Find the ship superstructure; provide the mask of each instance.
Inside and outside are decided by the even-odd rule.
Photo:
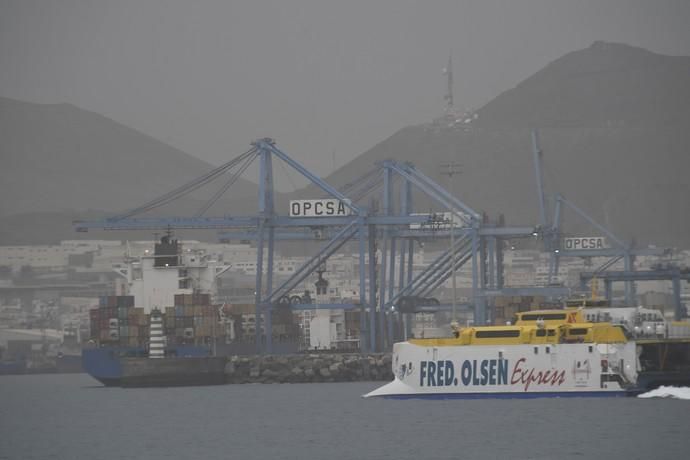
[[[413,339],[393,345],[394,381],[366,395],[367,397],[414,398],[422,397],[435,398],[526,397],[561,396],[624,396],[663,384],[687,384],[690,380],[690,339],[661,337],[635,340],[622,324],[588,321],[584,309],[540,310],[517,313],[513,324],[502,326],[470,327],[455,330],[454,337],[437,339]],[[656,356],[666,356],[662,361]]]
[[[216,291],[216,278],[232,266],[210,258],[202,251],[183,251],[180,243],[168,233],[155,246],[154,253],[137,258],[128,258],[126,267],[118,268],[118,273],[127,279],[130,295],[101,297],[99,307],[90,311],[91,333],[90,345],[82,351],[82,366],[90,375],[106,385],[135,386],[206,385],[223,383],[226,358],[211,356],[219,329],[221,305],[213,305],[213,296]]]
[[[196,249],[184,249],[182,244],[170,234],[166,234],[156,243],[153,251],[146,250],[143,256],[135,258],[127,258],[125,266],[116,268],[116,272],[125,278],[130,295],[134,296],[136,307],[143,307],[145,314],[150,314],[152,309],[175,305],[175,296],[180,294],[207,293],[214,295],[216,291],[216,279],[223,273],[231,268],[232,264],[224,263],[209,256],[205,251]]]

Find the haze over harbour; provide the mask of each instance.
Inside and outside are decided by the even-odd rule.
[[[386,159],[412,162],[420,171],[444,185],[448,182],[439,166],[451,160],[462,164],[463,173],[454,177],[454,193],[460,200],[492,217],[503,215],[509,224],[535,224],[538,217],[530,131],[539,129],[548,213],[552,215],[556,195],[564,195],[621,238],[639,246],[690,247],[686,196],[690,194],[690,184],[684,171],[690,169],[690,129],[690,85],[686,77],[690,69],[690,57],[665,56],[623,44],[596,42],[586,48],[567,53],[476,111],[464,114],[454,107],[446,116],[440,106],[437,119],[405,127],[394,133],[382,133],[381,141],[323,179],[341,190],[377,168]],[[212,170],[209,164],[131,128],[104,117],[70,105],[39,105],[0,98],[0,129],[9,164],[1,173],[0,191],[9,198],[0,206],[0,240],[8,244],[53,243],[63,239],[90,238],[147,238],[147,233],[73,233],[72,220],[111,216],[136,207]],[[253,216],[258,206],[257,174],[254,163],[219,199],[205,209],[204,216]],[[181,217],[194,215],[216,191],[207,186],[142,216]],[[323,192],[314,184],[288,193],[276,193],[274,200],[277,213],[291,216],[287,200],[320,198]],[[572,214],[563,215],[568,234],[589,235],[594,229]],[[301,175],[280,163],[275,165],[274,179],[295,182]],[[413,204],[417,210],[444,211],[424,195]],[[194,238],[213,240],[212,232],[186,232]],[[71,180],[76,168],[84,173],[79,181]],[[285,152],[298,160],[300,150]],[[285,150],[284,142],[277,138],[277,145]],[[246,138],[245,151],[254,139]]]
[[[48,459],[438,459],[682,459],[690,457],[690,387],[661,387],[634,398],[589,397],[631,395],[662,384],[690,385],[690,3],[686,0],[481,0],[197,0],[0,0],[0,460]],[[418,395],[496,398],[473,400],[382,400]]]
[[[444,107],[442,70],[452,53],[455,70],[455,104],[462,109],[477,109],[564,54],[590,46],[595,41],[623,43],[665,55],[690,56],[690,33],[686,27],[690,6],[683,0],[585,2],[530,0],[511,2],[433,1],[424,3],[392,0],[338,2],[310,0],[239,2],[161,0],[108,2],[5,0],[0,6],[0,96],[43,104],[68,103],[103,115],[166,142],[215,166],[227,161],[229,154],[244,152],[252,139],[273,136],[302,163],[323,177],[405,126],[420,124],[435,118]]]
[[[455,193],[469,204],[492,215],[504,213],[510,222],[536,219],[529,129],[541,129],[547,192],[571,198],[622,237],[643,244],[687,247],[687,177],[690,88],[686,80],[690,38],[684,25],[690,13],[686,2],[670,1],[571,5],[537,0],[510,3],[434,2],[428,5],[380,1],[358,14],[363,5],[302,1],[223,5],[208,2],[191,12],[185,2],[92,2],[88,8],[67,0],[59,8],[44,2],[2,2],[0,97],[3,173],[0,213],[0,243],[52,243],[72,236],[71,219],[107,216],[137,206],[246,151],[254,139],[269,136],[298,161],[339,188],[387,157],[416,162],[424,172],[442,182],[438,164],[451,160],[463,163],[464,174],[456,177]],[[454,108],[479,115],[471,133],[427,129],[445,112],[443,68],[452,56]],[[208,213],[250,214],[256,210],[256,189],[242,179]],[[290,193],[306,185],[303,176],[275,171],[277,190]],[[212,194],[190,196],[161,215],[191,213]],[[250,23],[259,18],[265,27],[260,39],[248,40]],[[313,198],[314,188],[296,192],[300,198]],[[275,202],[286,212],[284,197],[279,193]],[[257,181],[253,165],[244,179]],[[79,181],[70,180],[77,169],[82,173]]]

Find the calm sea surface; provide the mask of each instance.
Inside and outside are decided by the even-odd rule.
[[[102,387],[86,375],[52,375],[44,376],[0,376],[0,459],[163,459],[167,460],[260,459],[570,459],[690,459],[690,401],[628,398],[590,399],[407,401],[363,400],[359,396],[379,386],[375,383],[301,384],[289,385],[232,385],[212,387],[149,389],[123,389]]]

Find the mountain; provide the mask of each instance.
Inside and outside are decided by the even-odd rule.
[[[81,109],[69,104],[41,105],[0,98],[0,149],[2,161],[0,176],[0,244],[52,242],[65,238],[74,239],[80,236],[71,231],[71,218],[112,215],[145,203],[213,169],[211,165],[153,138],[98,114]],[[235,213],[254,213],[258,193],[256,184],[241,178],[231,189],[206,215],[226,214],[230,210]],[[149,215],[193,215],[221,184],[216,180],[215,188],[201,189],[182,199]],[[89,238],[104,237],[124,237],[123,233],[88,233]]]
[[[566,54],[479,109],[469,124],[444,117],[430,123],[404,128],[328,176],[325,181],[339,187],[356,179],[386,158],[414,162],[416,167],[443,184],[448,184],[439,165],[453,161],[462,164],[462,173],[454,177],[454,193],[468,205],[493,217],[503,213],[510,225],[537,225],[538,211],[530,135],[531,128],[540,129],[546,193],[550,196],[560,193],[627,242],[690,248],[690,57],[665,56],[622,44],[595,42],[591,47]],[[80,237],[97,238],[131,238],[133,234],[117,232],[77,234],[71,231],[71,219],[111,215],[148,201],[212,169],[210,165],[168,145],[100,115],[67,104],[39,105],[0,98],[0,150],[3,166],[0,170],[0,244],[44,243]],[[242,180],[208,214],[248,214],[256,212],[257,186]],[[159,211],[158,215],[192,215],[213,192],[200,192]],[[592,236],[600,234],[570,212],[564,214],[564,230],[571,234]],[[291,194],[289,198],[315,198],[324,194],[310,186]],[[428,200],[416,199],[415,210],[422,213],[432,208]],[[206,238],[215,239],[214,232],[185,232],[185,237]],[[276,196],[277,209],[284,209],[285,195]],[[148,238],[151,232],[139,232],[139,237]]]
[[[339,187],[374,167],[375,163],[388,158],[413,162],[416,167],[442,184],[448,184],[448,178],[441,175],[441,164],[453,161],[461,164],[462,173],[454,178],[454,193],[468,205],[493,217],[503,213],[510,225],[534,225],[539,221],[530,132],[538,127],[541,140],[546,193],[552,197],[560,193],[627,242],[690,247],[690,57],[665,56],[622,44],[596,42],[588,48],[567,54],[486,104],[469,123],[457,123],[444,117],[432,123],[404,128],[338,170],[325,180]],[[571,234],[596,235],[600,233],[571,212],[564,213],[564,230]],[[305,197],[318,193],[312,187],[297,192],[294,196]],[[418,200],[417,211],[429,209],[429,201]]]

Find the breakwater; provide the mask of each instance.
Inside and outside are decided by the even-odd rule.
[[[388,381],[393,379],[390,354],[319,354],[236,356],[229,357],[225,369],[227,383],[290,383],[364,381]]]

